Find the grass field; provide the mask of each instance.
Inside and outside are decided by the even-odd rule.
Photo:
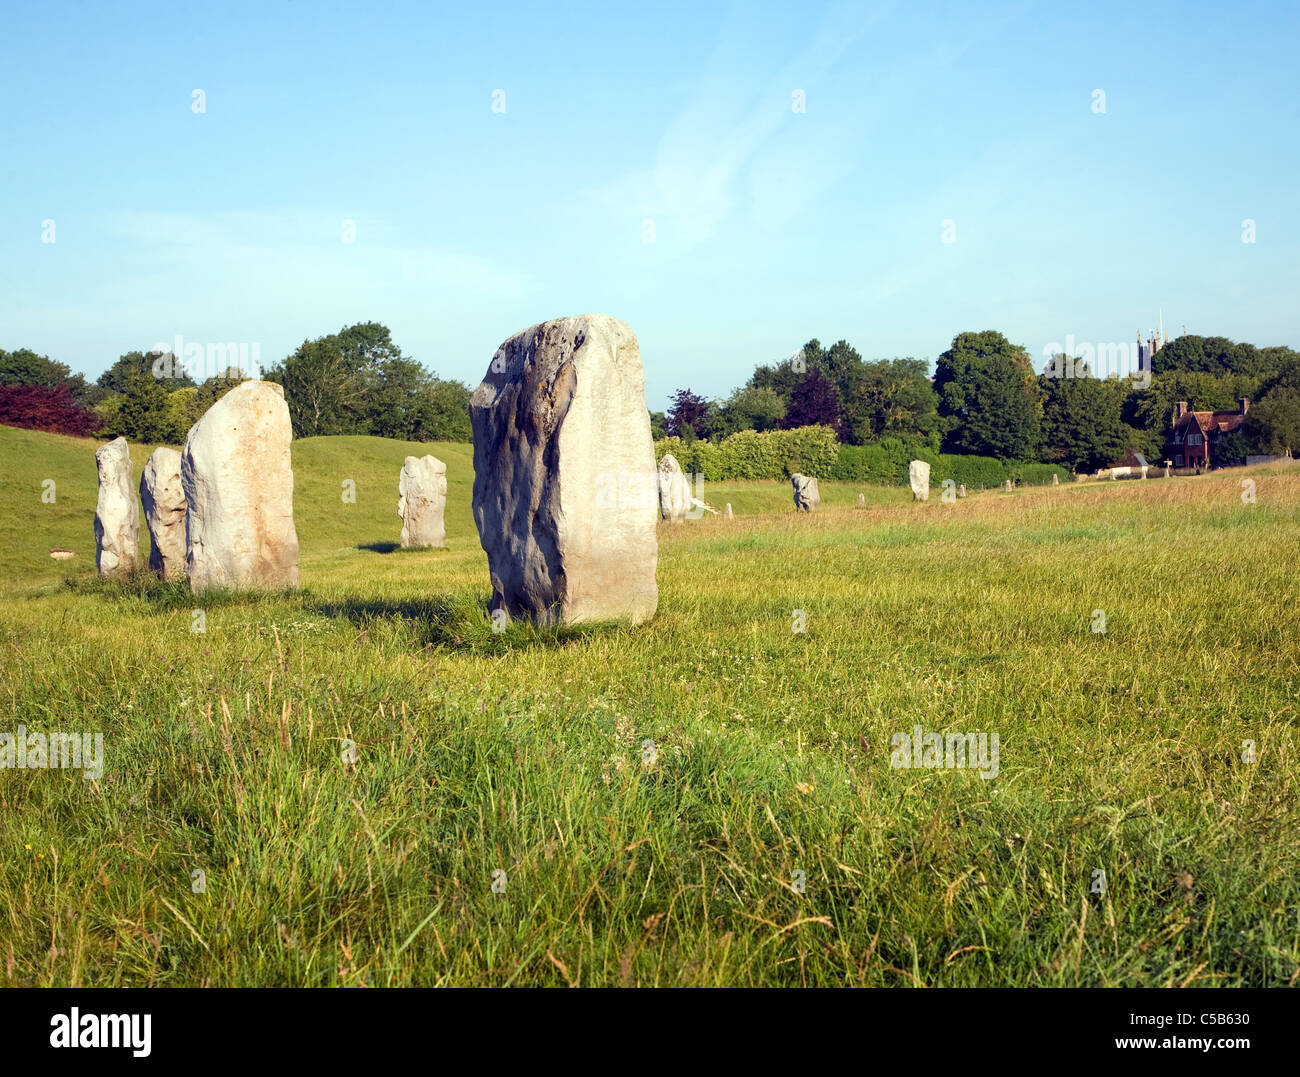
[[[1300,614],[1295,583],[1300,472],[1263,469],[1183,479],[1059,486],[913,505],[904,489],[863,490],[824,482],[822,513],[796,517],[785,483],[708,486],[705,499],[739,513],[660,529],[660,612],[649,626],[490,630],[486,565],[470,516],[468,446],[412,446],[368,438],[309,439],[293,445],[303,591],[287,595],[190,597],[180,586],[102,584],[93,576],[94,443],[0,428],[0,731],[102,732],[106,767],[97,782],[69,770],[0,770],[0,983],[12,985],[1295,985],[1300,974]],[[397,476],[403,457],[418,448],[448,462],[447,550],[397,552]],[[999,771],[891,768],[891,736],[913,730],[998,734]],[[75,548],[73,561],[52,562],[50,546]],[[1241,501],[1245,474],[1256,481],[1255,504]],[[356,482],[356,504],[341,502],[343,480]],[[56,503],[41,501],[43,480],[55,480]]]

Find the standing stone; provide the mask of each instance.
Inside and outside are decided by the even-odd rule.
[[[95,456],[98,475],[98,496],[94,522],[97,570],[101,576],[121,579],[131,576],[138,567],[139,507],[132,479],[132,469],[128,444],[125,438],[119,437],[97,449]]]
[[[734,516],[731,503],[725,503],[723,517],[728,520],[734,519]]]
[[[914,460],[909,463],[909,482],[913,493],[914,501],[928,501],[930,486],[930,466],[928,462],[918,460]]]
[[[818,480],[814,477],[805,476],[799,473],[793,473],[791,477],[793,489],[793,499],[797,511],[815,512],[820,504],[820,498],[818,486]]]
[[[1164,463],[1164,477],[1167,478],[1171,477],[1171,467],[1172,461],[1167,459]]]
[[[400,537],[401,547],[445,547],[444,511],[446,496],[446,464],[431,455],[420,458],[407,455],[399,479],[399,492],[398,513],[403,522]]]
[[[1149,465],[1143,464],[1141,467],[1141,480],[1147,480],[1148,476]]]
[[[293,476],[290,451],[292,432],[290,418],[281,385],[249,379],[225,395],[189,430],[182,452],[181,474],[188,507],[186,522],[187,573],[192,591],[197,593],[213,587],[264,589],[295,587],[299,585],[298,544],[293,518]]]
[[[186,575],[186,524],[187,506],[181,475],[181,453],[169,447],[159,447],[151,455],[143,470],[139,490],[151,543],[150,569],[166,580],[180,580]]]
[[[864,495],[860,493],[857,497],[857,507],[864,508],[866,504]]]
[[[1013,492],[1014,487],[1013,482],[1010,478],[1005,481],[1005,492]]]
[[[521,331],[502,344],[470,402],[474,447],[473,510],[482,545],[487,555],[493,591],[492,607],[512,616],[527,615],[541,622],[576,622],[617,618],[640,624],[653,616],[658,603],[654,449],[644,393],[644,377],[636,336],[626,324],[605,314],[589,314],[552,320]]]
[[[1052,486],[1059,486],[1059,475],[1053,471],[1052,476]]]
[[[958,496],[959,498],[963,498],[967,497],[967,490],[964,483],[959,485]]]
[[[658,463],[658,485],[661,514],[663,519],[673,523],[680,523],[685,520],[691,500],[685,477],[677,460],[672,454],[666,454]]]

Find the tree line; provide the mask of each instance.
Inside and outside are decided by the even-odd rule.
[[[814,424],[830,427],[843,445],[866,446],[888,441],[931,452],[1060,465],[1075,471],[1089,471],[1118,462],[1132,449],[1154,463],[1162,460],[1178,400],[1188,401],[1190,410],[1237,410],[1242,397],[1252,400],[1244,430],[1226,438],[1218,453],[1223,462],[1241,462],[1250,453],[1289,455],[1300,445],[1300,354],[1287,347],[1262,348],[1217,337],[1183,335],[1160,348],[1141,377],[1095,376],[1084,356],[1056,355],[1037,372],[1027,351],[996,331],[959,333],[937,361],[932,379],[926,361],[909,358],[867,361],[845,340],[826,348],[815,338],[783,363],[757,366],[748,381],[723,399],[708,400],[688,389],[677,390],[666,413],[652,413],[653,436],[718,441],[741,430],[793,429]]]
[[[436,376],[417,361],[402,354],[385,325],[369,321],[305,342],[262,374],[263,379],[283,385],[295,438],[329,435],[369,435],[412,441],[470,441],[469,386]],[[179,444],[205,411],[253,372],[230,366],[197,382],[183,358],[156,350],[125,353],[92,384],[64,364],[26,349],[0,352],[0,423],[81,436],[125,437],[136,442]]]

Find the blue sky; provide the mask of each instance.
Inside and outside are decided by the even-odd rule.
[[[849,340],[866,357],[937,357],[958,331],[996,328],[1038,356],[1049,341],[1129,342],[1164,312],[1166,328],[1300,347],[1300,64],[1300,4],[926,4],[428,4],[430,3],[6,6],[0,43],[0,348],[33,347],[94,378],[123,352],[173,340],[257,343],[267,364],[311,338],[363,319],[385,322],[404,351],[439,373],[477,385],[502,339],[542,319],[596,310],[620,316],[638,333],[652,409],[680,386],[719,396],[812,337]],[[1256,243],[1241,242],[1245,219],[1255,221]],[[44,220],[55,221],[55,243],[42,242]],[[204,91],[206,112],[192,111],[194,89]],[[344,220],[355,221],[355,242],[343,243]]]

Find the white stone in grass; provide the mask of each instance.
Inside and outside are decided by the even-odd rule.
[[[660,501],[660,510],[662,518],[672,523],[680,523],[684,521],[691,506],[691,498],[686,480],[679,463],[672,454],[665,454],[658,464],[658,485]]]
[[[143,470],[139,489],[146,523],[151,540],[150,569],[164,579],[177,581],[186,575],[186,549],[185,526],[187,507],[181,476],[181,453],[164,445],[154,450]]]
[[[820,504],[818,481],[815,477],[805,476],[800,473],[793,473],[791,477],[793,492],[793,498],[796,510],[811,513],[816,511]]]
[[[407,456],[399,478],[399,493],[398,512],[403,522],[400,537],[401,547],[446,547],[444,513],[446,497],[446,465],[431,454],[420,458]]]
[[[186,521],[187,573],[192,591],[197,593],[215,587],[268,590],[299,586],[298,543],[293,517],[293,476],[290,451],[292,428],[281,385],[251,379],[237,386],[212,406],[188,432],[182,453],[182,481],[188,505]]]
[[[98,449],[95,454],[98,477],[98,495],[94,521],[97,571],[104,577],[121,579],[131,576],[138,567],[139,506],[132,478],[132,469],[128,444],[125,438],[119,437]]]
[[[909,482],[915,501],[928,501],[930,489],[930,466],[928,462],[919,460],[912,460],[909,464]]]
[[[474,449],[473,512],[488,562],[493,591],[492,608],[547,624],[614,619],[640,623],[652,618],[658,601],[656,509],[652,496],[609,497],[610,488],[650,492],[656,468],[637,337],[626,324],[605,314],[589,314],[546,321],[517,333],[501,345],[470,402]]]

